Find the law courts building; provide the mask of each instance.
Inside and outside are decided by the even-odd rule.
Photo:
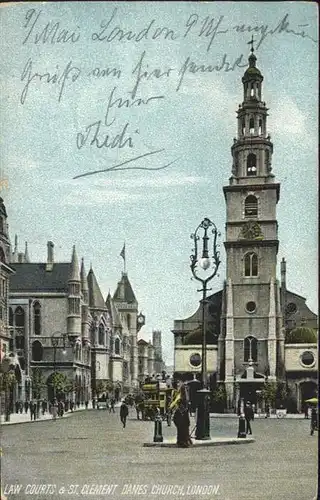
[[[207,370],[213,392],[219,385],[226,392],[225,404],[229,410],[234,409],[241,396],[257,404],[258,395],[267,382],[281,382],[286,388],[294,411],[300,411],[304,400],[315,395],[317,388],[317,316],[306,305],[305,298],[286,289],[286,263],[284,259],[278,264],[278,236],[277,205],[280,195],[280,187],[272,168],[273,145],[267,131],[268,110],[262,96],[263,77],[256,65],[256,57],[252,48],[248,66],[242,78],[243,88],[243,101],[237,111],[237,135],[231,148],[232,158],[232,170],[228,185],[223,187],[226,206],[226,230],[224,243],[226,254],[226,276],[223,289],[210,297],[206,306],[207,328]],[[202,342],[201,305],[198,310],[188,318],[174,321],[175,365],[175,376],[188,380],[201,372],[201,346]],[[280,267],[281,280],[277,280],[277,271]]]

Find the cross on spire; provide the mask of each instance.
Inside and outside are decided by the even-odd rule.
[[[253,54],[254,51],[253,44],[255,40],[254,39],[252,34],[252,38],[251,41],[248,42],[249,45],[251,45],[251,49],[250,49]]]

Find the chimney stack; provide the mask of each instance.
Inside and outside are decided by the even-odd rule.
[[[48,241],[47,246],[47,258],[46,271],[52,271],[53,266],[54,262],[54,253],[53,248],[54,250],[54,245],[52,241]]]

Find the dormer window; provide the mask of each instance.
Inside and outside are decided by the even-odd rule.
[[[247,170],[246,172],[247,176],[254,176],[257,174],[256,161],[256,155],[252,153],[250,153],[247,158]]]

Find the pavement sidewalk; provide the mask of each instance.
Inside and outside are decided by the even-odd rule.
[[[5,416],[0,414],[0,424],[3,425],[17,424],[26,423],[31,423],[31,418],[29,410],[28,413],[23,412],[22,414],[18,413],[14,413],[10,414],[10,421],[8,422],[5,421]],[[87,410],[85,405],[81,405],[75,408],[73,412],[69,411],[64,413],[64,416],[61,418],[66,418],[79,411],[89,411],[93,410],[91,403]],[[53,419],[52,416],[48,411],[44,415],[40,412],[39,418],[36,419],[35,422],[39,422]],[[117,408],[121,406],[121,402],[117,402],[114,407]],[[102,409],[98,411],[103,411]],[[57,417],[58,419],[62,417]]]
[[[5,421],[5,416],[1,415],[0,419],[1,425],[19,424],[24,423],[30,423],[31,419],[30,412],[26,413],[14,413],[10,414],[10,421]],[[32,422],[39,422],[52,419],[52,415],[47,411],[44,415],[40,412],[39,418]],[[69,411],[64,413],[63,418],[70,416],[74,413],[81,411],[86,411],[85,405],[80,405],[80,407],[75,408],[73,412]],[[91,409],[90,407],[87,411]],[[57,417],[58,419],[62,417]]]

